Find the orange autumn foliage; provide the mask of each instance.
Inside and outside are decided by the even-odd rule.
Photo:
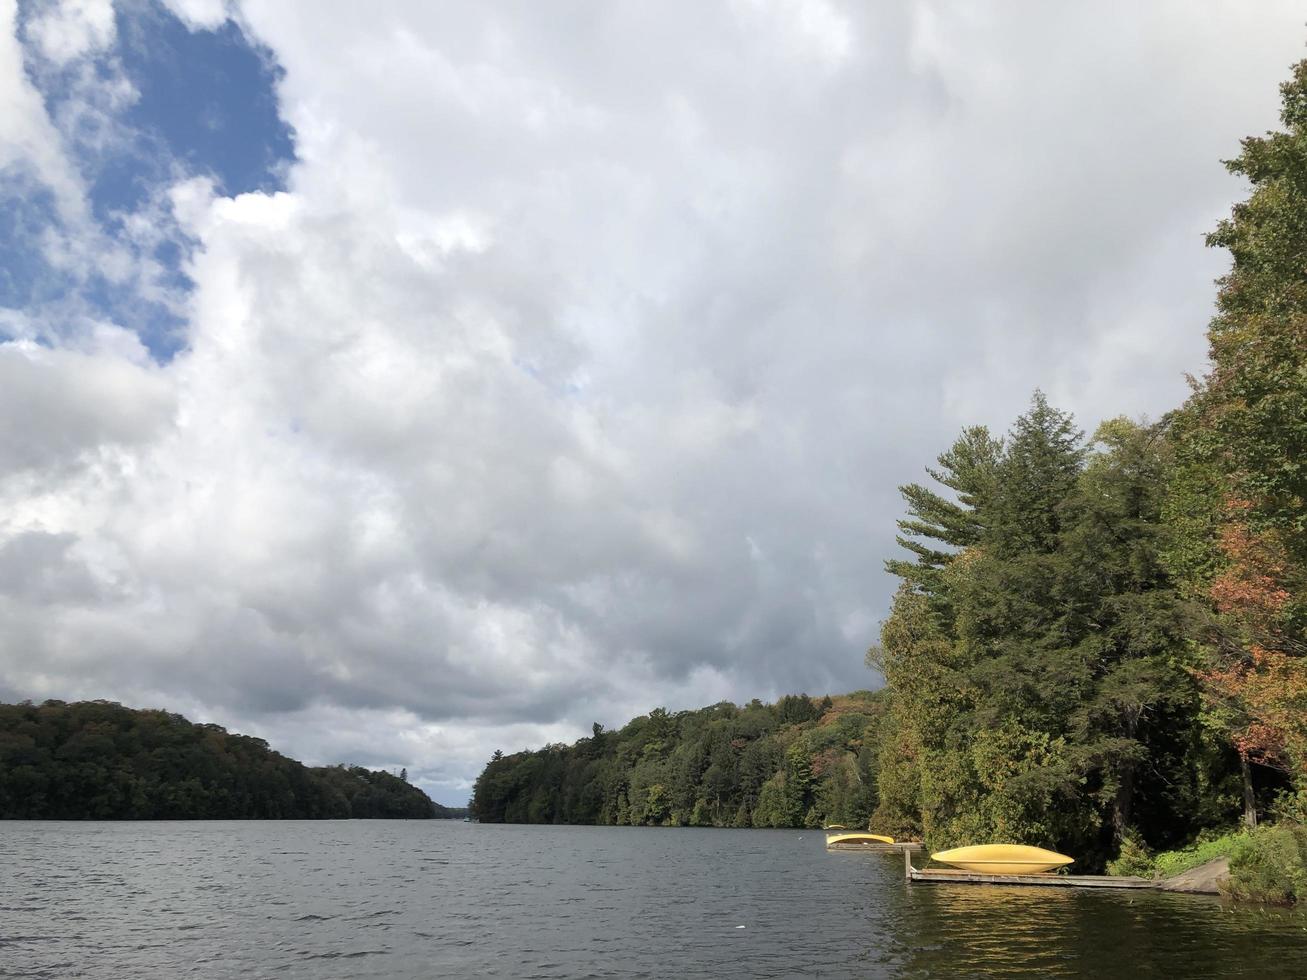
[[[1288,770],[1300,770],[1307,759],[1307,666],[1301,658],[1255,646],[1249,649],[1246,660],[1198,674],[1210,698],[1218,699],[1224,707],[1233,711],[1240,718],[1232,733],[1235,746],[1241,754],[1252,761]]]
[[[1209,595],[1222,619],[1224,639],[1218,665],[1199,674],[1211,702],[1228,718],[1235,746],[1246,759],[1300,773],[1307,764],[1307,659],[1292,650],[1281,628],[1282,617],[1293,596],[1284,583],[1286,564],[1282,550],[1271,534],[1251,531],[1244,518],[1251,506],[1244,500],[1232,499],[1225,502],[1227,522],[1220,534],[1220,547],[1229,565],[1210,585]]]

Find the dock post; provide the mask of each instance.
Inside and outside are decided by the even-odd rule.
[[[905,880],[910,881],[912,868],[911,859],[911,852],[910,848],[904,847],[903,851],[905,862]]]

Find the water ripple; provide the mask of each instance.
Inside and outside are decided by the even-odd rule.
[[[477,826],[450,822],[354,822],[0,824],[0,977],[168,978],[485,976],[490,977],[839,977],[1307,976],[1307,917],[1293,912],[1238,908],[1182,895],[904,884],[899,860],[891,856],[825,852],[820,835],[788,832]]]

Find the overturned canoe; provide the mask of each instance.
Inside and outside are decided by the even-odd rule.
[[[849,832],[845,833],[831,833],[827,835],[826,842],[827,847],[838,845],[842,846],[865,845],[878,845],[895,844],[894,838],[886,836],[872,834],[864,832]]]
[[[963,847],[931,854],[933,860],[965,870],[991,874],[1012,875],[1045,873],[1073,863],[1073,858],[1047,849],[1026,845],[1004,844],[992,844]]]

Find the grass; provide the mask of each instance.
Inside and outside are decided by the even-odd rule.
[[[1153,860],[1154,874],[1158,877],[1167,878],[1184,872],[1221,857],[1230,857],[1249,836],[1246,830],[1238,830],[1210,840],[1196,843],[1182,849],[1158,853]]]
[[[1107,866],[1110,874],[1160,878],[1170,878],[1222,857],[1229,858],[1229,876],[1219,885],[1225,895],[1240,900],[1276,904],[1291,904],[1307,900],[1307,826],[1295,819],[1282,819],[1275,823],[1265,823],[1253,830],[1237,829],[1219,836],[1200,839],[1184,848],[1151,855],[1137,837],[1131,836],[1123,842],[1119,856]]]
[[[1109,872],[1113,874],[1147,877],[1168,878],[1192,869],[1218,858],[1232,856],[1249,837],[1248,832],[1240,829],[1209,839],[1200,839],[1183,848],[1151,855],[1137,842],[1129,842],[1123,846],[1120,857],[1115,861],[1109,863]]]

